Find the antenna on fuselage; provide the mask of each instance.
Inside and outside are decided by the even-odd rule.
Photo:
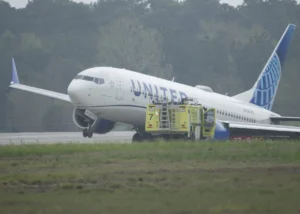
[[[172,82],[174,82],[175,78],[176,77],[173,77]]]

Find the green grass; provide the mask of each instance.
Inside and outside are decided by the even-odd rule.
[[[220,142],[164,142],[133,144],[65,144],[4,146],[0,146],[0,213],[47,213],[51,214],[64,213],[196,213],[299,213],[300,209],[299,199],[300,195],[300,142],[254,142],[250,143]]]

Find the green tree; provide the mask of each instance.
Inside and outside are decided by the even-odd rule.
[[[12,54],[16,48],[15,41],[16,43],[16,36],[11,32],[7,30],[0,36],[0,71],[1,76],[0,81],[0,98],[1,102],[0,107],[0,130],[5,130],[6,128],[5,126],[7,118],[9,107],[8,109],[9,106],[7,98],[8,87],[11,80],[11,58]]]
[[[110,25],[101,29],[98,47],[99,52],[98,55],[99,65],[111,66],[129,69],[143,73],[166,78],[170,78],[172,75],[172,67],[169,65],[164,63],[164,56],[161,47],[162,39],[158,32],[154,29],[146,29],[136,18],[122,18],[115,21]]]
[[[76,3],[70,0],[31,0],[25,9],[14,9],[6,2],[0,0],[0,126],[0,130],[40,131],[55,130],[49,126],[49,121],[67,124],[72,123],[72,118],[65,112],[72,112],[72,107],[51,99],[36,95],[18,91],[5,94],[11,78],[11,58],[15,57],[21,83],[65,93],[70,80],[80,71],[93,66],[115,66],[169,79],[175,76],[177,82],[192,85],[200,84],[211,86],[215,91],[231,95],[244,91],[253,85],[288,23],[300,24],[300,7],[295,0],[245,0],[243,5],[236,8],[226,4],[220,4],[218,0],[187,0],[182,2],[166,0],[102,0],[90,5]],[[297,45],[300,41],[300,33],[299,28],[294,35],[293,42],[288,54],[274,106],[275,111],[282,114],[299,115],[300,103],[297,98],[300,85],[296,82],[300,79],[299,67],[300,50]]]

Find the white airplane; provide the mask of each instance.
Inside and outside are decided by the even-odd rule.
[[[217,111],[217,126],[215,134],[215,139],[229,139],[230,133],[241,134],[260,134],[265,133],[296,134],[300,134],[300,127],[284,126],[278,124],[285,121],[300,121],[299,117],[283,117],[271,111],[280,80],[282,67],[285,59],[286,53],[296,26],[292,24],[289,24],[266,64],[257,80],[251,89],[245,92],[232,97],[216,93],[209,87],[199,85],[194,87],[163,79],[128,70],[110,67],[96,67],[87,69],[79,73],[70,83],[67,90],[67,94],[60,93],[20,84],[15,63],[13,58],[12,83],[11,81],[10,88],[31,92],[57,99],[73,104],[74,108],[73,116],[73,120],[77,127],[83,130],[83,137],[92,137],[93,133],[102,134],[110,132],[114,127],[115,123],[119,122],[132,125],[137,132],[134,136],[132,140],[139,140],[149,137],[144,131],[145,121],[145,106],[157,98],[166,98],[175,102],[179,102],[184,98],[195,98],[205,107],[214,107]]]

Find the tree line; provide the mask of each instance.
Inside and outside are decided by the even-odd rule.
[[[13,8],[6,2],[0,0],[0,101],[0,131],[66,131],[76,129],[72,123],[72,106],[47,98],[25,92],[16,91],[6,92],[11,79],[11,57],[15,58],[21,83],[65,93],[69,83],[77,73],[84,69],[95,66],[109,66],[125,68],[167,79],[175,77],[175,81],[193,86],[198,84],[211,86],[214,91],[232,96],[248,89],[253,85],[288,23],[300,24],[300,6],[295,0],[245,0],[243,4],[237,7],[233,7],[227,4],[222,4],[217,0],[188,0],[179,2],[171,0],[100,0],[90,5],[64,0],[31,0],[25,8],[19,9]],[[299,116],[300,101],[296,98],[300,97],[299,71],[300,61],[300,30],[296,29],[284,68],[273,110],[284,115]]]

